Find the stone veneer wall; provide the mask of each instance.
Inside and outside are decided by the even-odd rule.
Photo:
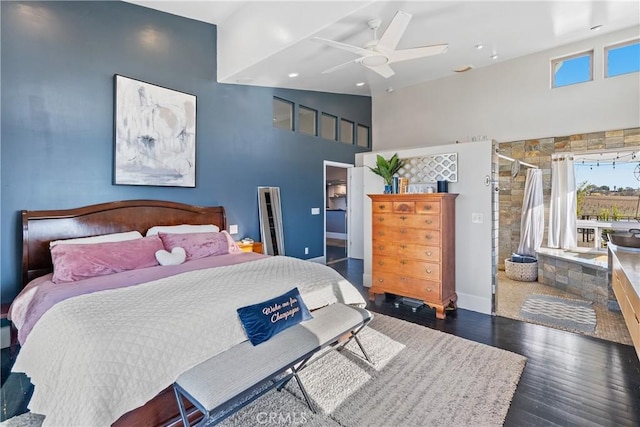
[[[590,266],[577,262],[571,261],[540,253],[538,256],[538,282],[545,284],[581,297],[586,300],[594,302],[608,307],[612,309],[616,309],[616,298],[609,286],[608,268],[594,265]]]
[[[547,230],[549,203],[551,191],[551,154],[565,152],[581,152],[630,147],[640,147],[640,127],[620,130],[615,130],[529,140],[498,143],[498,153],[538,166],[543,172],[543,188],[545,212],[545,230],[543,246],[547,244]],[[511,162],[500,158],[499,169],[499,268],[504,270],[504,260],[517,250],[520,238],[520,223],[526,173],[526,167],[521,165],[520,172],[516,178],[511,178]]]

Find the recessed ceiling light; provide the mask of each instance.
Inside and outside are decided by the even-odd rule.
[[[466,66],[462,66],[452,70],[455,72],[460,73],[468,71],[472,69],[473,67],[470,65],[464,65]]]
[[[602,25],[595,25],[590,28],[591,31],[598,31],[604,26]]]
[[[393,87],[390,87],[385,90],[389,93],[390,93],[394,91]]]
[[[294,73],[289,73],[288,76],[290,78],[294,78],[299,76],[299,73],[293,72]]]
[[[498,58],[498,54],[496,53],[495,53],[489,57],[493,60],[496,60]]]
[[[356,83],[356,86],[360,87],[365,85],[365,82],[360,82]]]
[[[479,50],[483,49],[483,45],[481,43],[476,45],[475,44],[475,48],[478,50]]]

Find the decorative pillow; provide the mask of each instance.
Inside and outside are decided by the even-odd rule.
[[[242,251],[237,244],[233,238],[228,232],[224,230],[220,232],[223,233],[227,239],[228,245],[229,245],[228,252],[231,253],[237,253],[242,252]]]
[[[297,288],[295,288],[290,291],[273,299],[256,304],[236,309],[246,333],[250,341],[254,346],[269,339],[278,333],[302,321],[311,319],[312,316],[301,297]]]
[[[164,250],[160,250],[155,253],[155,257],[159,264],[163,266],[172,265],[178,265],[184,263],[186,259],[186,253],[184,248],[178,247],[174,247],[171,252]]]
[[[141,233],[137,231],[130,231],[128,232],[114,233],[103,235],[88,237],[51,241],[48,247],[52,248],[59,244],[89,244],[111,242],[115,242],[139,239],[143,237]]]
[[[228,254],[229,252],[229,244],[224,233],[215,232],[211,233],[190,233],[176,234],[159,232],[158,234],[164,246],[164,250],[171,251],[176,247],[183,247],[186,253],[186,260],[190,260],[202,258],[210,256]]]
[[[151,236],[138,239],[118,242],[111,242],[88,244],[59,244],[50,249],[54,268],[52,283],[59,283],[70,282],[92,277],[106,275],[136,269],[159,265],[155,257],[156,251],[163,249],[162,242],[158,236]]]
[[[154,235],[161,232],[166,233],[176,234],[193,233],[202,233],[219,232],[220,230],[218,226],[210,224],[211,225],[198,225],[182,224],[184,225],[166,226],[156,226],[152,227],[146,232],[146,236]]]

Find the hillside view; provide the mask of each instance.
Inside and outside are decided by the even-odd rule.
[[[578,186],[577,203],[577,217],[583,219],[595,219],[607,221],[627,220],[640,219],[640,190],[629,187],[612,189],[607,186],[598,186],[584,182]]]

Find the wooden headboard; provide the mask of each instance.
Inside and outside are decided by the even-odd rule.
[[[153,200],[130,200],[106,203],[65,210],[22,211],[23,243],[22,268],[22,282],[23,287],[32,279],[52,272],[53,268],[49,248],[49,242],[54,240],[84,237],[120,232],[137,230],[144,235],[150,227],[157,225],[202,224],[215,224],[222,230],[226,229],[226,215],[223,207],[203,207],[173,202]]]

